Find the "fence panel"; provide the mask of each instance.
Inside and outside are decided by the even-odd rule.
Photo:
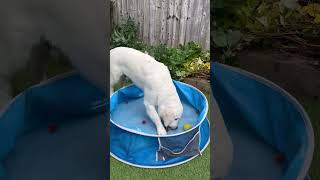
[[[149,44],[153,45],[161,43],[166,44],[171,47],[174,47],[180,44],[184,44],[191,41],[197,42],[199,44],[205,49],[210,49],[210,0],[114,0],[113,3],[112,18],[112,22],[116,24],[129,17],[135,21],[138,27],[139,33],[139,37]]]

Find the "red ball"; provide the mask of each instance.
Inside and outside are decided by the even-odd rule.
[[[284,155],[281,154],[277,154],[274,156],[274,160],[279,163],[282,163],[285,159]]]
[[[53,133],[54,133],[58,130],[58,126],[56,124],[52,124],[48,126],[48,132],[52,134]]]

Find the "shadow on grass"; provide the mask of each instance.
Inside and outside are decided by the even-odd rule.
[[[40,82],[35,82],[34,79],[32,67],[28,66],[26,66],[16,71],[10,79],[11,95],[12,96],[14,97],[28,88],[39,83]],[[63,73],[68,72],[73,70],[73,68],[70,63],[64,60],[60,60],[58,61],[49,61],[47,65],[47,71],[43,73],[47,74],[46,75],[46,79],[48,79]]]

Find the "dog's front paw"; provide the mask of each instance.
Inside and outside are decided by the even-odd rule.
[[[158,130],[158,135],[167,135],[167,131],[163,128],[158,128],[157,132]]]

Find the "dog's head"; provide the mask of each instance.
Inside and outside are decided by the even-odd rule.
[[[161,119],[162,123],[164,127],[167,131],[171,129],[175,131],[178,127],[179,119],[181,118],[183,111],[183,107],[179,99],[171,99],[160,105],[158,111],[159,109],[159,115]]]

